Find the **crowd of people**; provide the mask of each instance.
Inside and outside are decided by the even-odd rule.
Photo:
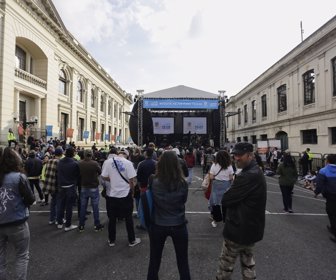
[[[186,280],[190,279],[188,252],[188,233],[185,206],[188,196],[188,189],[193,177],[193,170],[196,165],[202,166],[204,174],[208,174],[208,187],[211,188],[208,204],[212,219],[211,226],[216,228],[219,222],[224,222],[224,241],[216,278],[220,280],[230,279],[237,258],[240,257],[242,273],[246,279],[256,279],[256,274],[253,253],[254,244],[263,238],[265,223],[266,193],[265,169],[263,163],[251,144],[244,142],[223,150],[199,147],[180,147],[176,145],[157,148],[154,143],[149,143],[146,147],[120,148],[113,146],[98,148],[94,145],[89,149],[78,148],[73,142],[68,143],[55,139],[33,139],[29,140],[29,152],[27,153],[11,141],[8,147],[0,150],[0,246],[0,279],[5,279],[6,271],[6,247],[9,241],[15,244],[16,256],[16,279],[26,279],[29,251],[29,228],[27,223],[29,206],[37,203],[50,209],[48,223],[65,232],[76,230],[83,233],[87,228],[88,203],[91,202],[95,231],[102,231],[104,227],[100,220],[99,205],[101,199],[105,199],[108,222],[107,226],[108,238],[108,246],[114,247],[117,241],[116,226],[118,220],[125,221],[129,247],[133,247],[141,243],[141,239],[135,235],[133,209],[138,210],[140,198],[148,189],[152,190],[154,211],[148,231],[150,243],[150,254],[147,279],[152,280],[158,279],[162,253],[166,239],[170,236],[173,240],[180,279]],[[332,235],[332,240],[336,243],[336,155],[328,155],[327,164],[317,175],[315,195],[322,193],[326,200],[330,225],[328,229]],[[279,185],[282,193],[285,212],[292,213],[292,192],[298,177],[296,165],[290,153],[275,153],[272,161],[277,155],[276,171],[279,176]],[[74,206],[78,211],[78,225],[73,222]],[[145,229],[140,225],[136,225],[140,229]],[[38,195],[35,199],[35,188]],[[12,235],[18,236],[17,241]]]

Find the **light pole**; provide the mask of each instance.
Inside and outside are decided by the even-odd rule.
[[[225,105],[227,97],[225,94],[227,92],[224,90],[218,90],[219,95],[219,99],[220,119],[220,149],[224,149],[226,141],[226,128],[225,111]]]
[[[138,91],[137,89],[138,97],[138,146],[141,147],[142,147],[143,143],[143,94],[144,90],[140,89]]]

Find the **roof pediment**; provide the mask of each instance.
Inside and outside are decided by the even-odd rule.
[[[179,85],[179,86],[169,88],[149,93],[145,94],[144,93],[144,98],[163,98],[178,99],[176,98],[183,99],[183,98],[187,99],[191,98],[192,99],[218,99],[218,94],[216,94],[189,87],[183,85]]]

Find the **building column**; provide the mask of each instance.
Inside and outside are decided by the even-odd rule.
[[[39,98],[35,98],[35,116],[36,116],[38,120],[37,125],[37,127],[41,128],[42,121],[41,120],[41,98],[37,97]],[[32,121],[34,121],[33,119]]]
[[[115,100],[112,98],[112,105],[111,120],[111,128],[112,132],[111,132],[114,137],[116,137],[115,133],[114,132],[115,126],[114,111]],[[116,140],[115,138],[114,141]]]

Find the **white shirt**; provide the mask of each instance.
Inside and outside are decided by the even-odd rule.
[[[121,174],[125,177],[125,179],[129,180],[136,177],[136,172],[133,166],[132,162],[122,157],[119,157],[115,155],[105,161],[102,168],[102,172],[101,176],[105,177],[109,177],[110,181],[107,185],[106,192],[107,196],[112,197],[121,198],[126,197],[129,193],[130,189],[130,185],[121,177],[114,163],[114,159]]]
[[[230,179],[230,174],[232,178],[234,173],[233,169],[231,165],[226,169],[222,169],[220,172],[221,166],[218,164],[212,164],[211,168],[210,169],[210,174],[215,175],[218,173],[218,175],[213,179],[223,181],[229,181]]]

